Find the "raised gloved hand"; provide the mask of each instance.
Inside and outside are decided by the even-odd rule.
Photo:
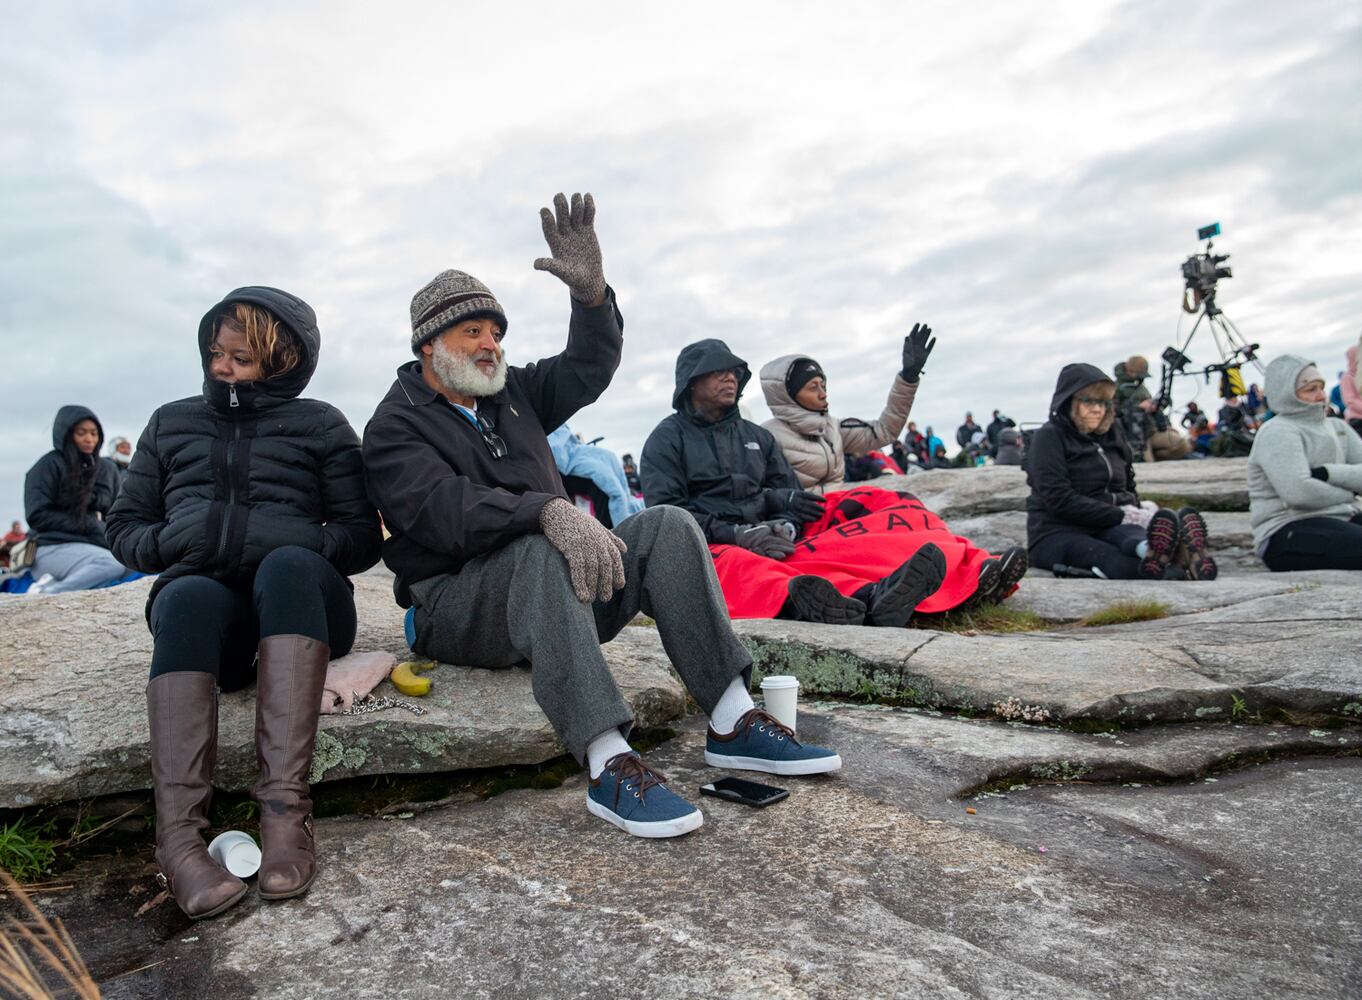
[[[782,534],[775,532],[769,523],[736,527],[734,543],[759,555],[782,561],[794,552],[794,544]]]
[[[604,301],[606,289],[601,252],[594,228],[595,205],[591,195],[573,194],[570,208],[564,195],[560,193],[554,196],[554,213],[545,207],[540,210],[543,233],[553,256],[534,260],[535,269],[548,271],[568,285],[573,298],[589,306],[599,305]]]
[[[575,596],[584,603],[609,600],[615,590],[622,588],[625,582],[622,554],[628,550],[626,544],[594,518],[561,497],[556,497],[543,506],[539,522],[544,536],[564,557],[567,562]]]
[[[935,338],[931,338],[931,328],[924,324],[914,324],[910,334],[904,338],[901,375],[905,382],[916,383],[919,379],[925,364],[936,343]]]
[[[763,498],[763,513],[768,516],[775,515],[787,515],[801,523],[815,521],[823,516],[826,501],[822,495],[802,490],[780,489],[766,491]]]

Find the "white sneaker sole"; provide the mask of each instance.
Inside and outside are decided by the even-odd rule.
[[[785,776],[795,776],[827,773],[839,770],[842,766],[842,761],[839,755],[796,761],[773,761],[764,759],[717,754],[705,750],[705,761],[707,765],[720,768],[751,770]]]
[[[692,812],[672,820],[648,822],[633,821],[622,818],[608,808],[588,797],[587,804],[589,812],[636,837],[657,839],[680,836],[698,829],[703,823],[703,814],[697,809]]]

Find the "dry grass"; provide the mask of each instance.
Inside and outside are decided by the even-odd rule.
[[[1079,621],[1078,625],[1084,627],[1096,627],[1162,619],[1168,616],[1171,609],[1169,604],[1155,600],[1125,600],[1116,602],[1090,614]]]
[[[38,910],[23,887],[7,872],[0,868],[0,886],[9,897],[19,902],[22,913],[18,916],[7,916],[0,928],[0,994],[20,1000],[50,1000],[58,996],[71,996],[85,1000],[99,1000],[100,991],[60,919],[49,919]],[[56,991],[49,985],[49,979],[58,985]]]
[[[1049,629],[1052,625],[1048,620],[1032,612],[1009,608],[1005,605],[987,605],[969,610],[956,609],[939,615],[915,615],[910,624],[914,626],[958,633],[988,632],[1007,633],[1042,631]]]

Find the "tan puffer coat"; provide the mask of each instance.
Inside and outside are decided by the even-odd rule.
[[[873,422],[850,418],[839,421],[828,414],[807,410],[794,401],[786,389],[786,377],[792,365],[807,355],[789,355],[778,358],[764,366],[760,373],[761,386],[774,418],[761,425],[773,434],[804,489],[824,490],[843,483],[845,468],[844,452],[861,455],[893,442],[902,433],[919,383],[907,383],[896,373],[886,405],[878,420]]]

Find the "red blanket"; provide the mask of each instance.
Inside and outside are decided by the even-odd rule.
[[[917,611],[929,613],[953,609],[975,593],[980,563],[991,554],[949,531],[944,522],[912,495],[870,487],[827,493],[824,517],[807,525],[793,555],[780,562],[732,545],[711,545],[717,574],[732,618],[773,618],[786,600],[789,579],[800,574],[826,577],[842,595],[851,596],[862,587],[887,577],[927,542],[935,543],[946,556],[947,574],[941,589],[918,605]]]

